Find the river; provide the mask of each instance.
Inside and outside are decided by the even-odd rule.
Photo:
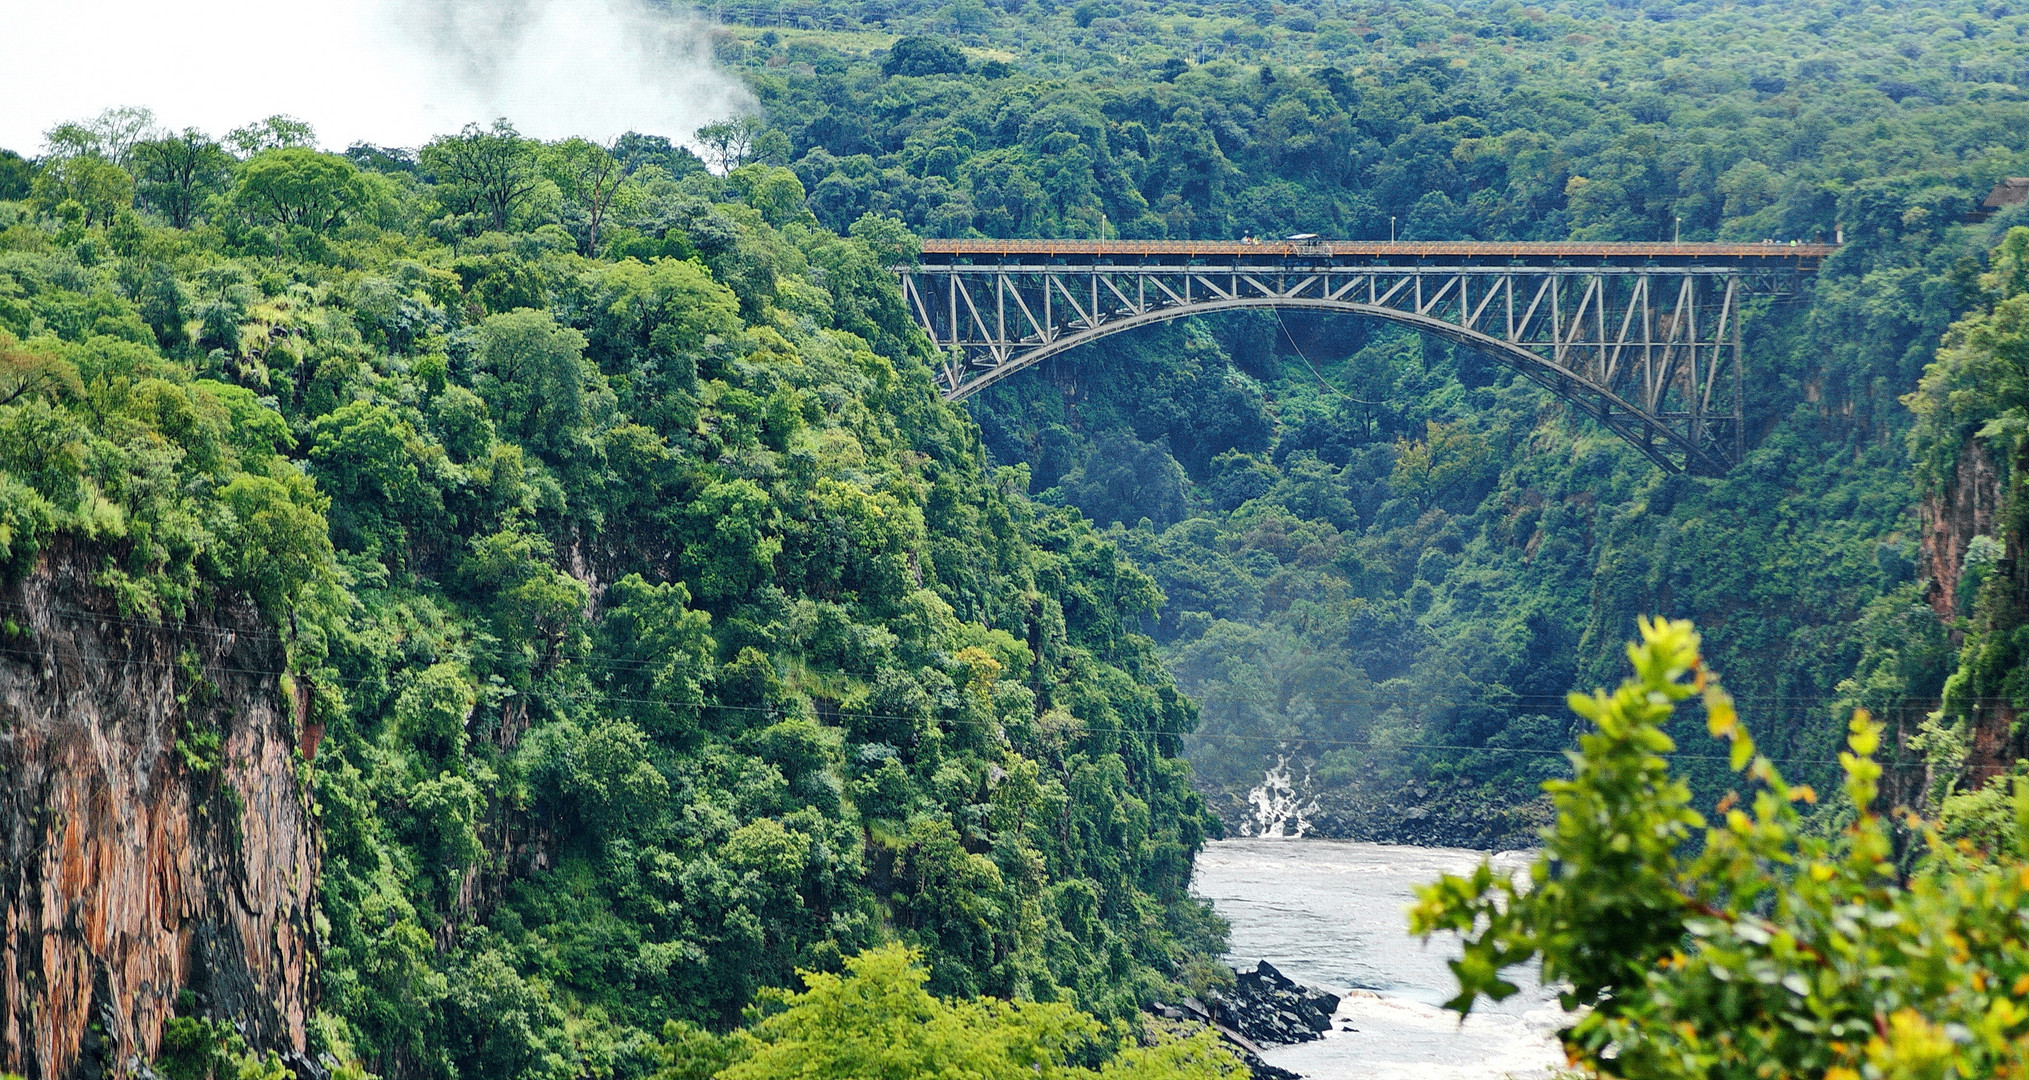
[[[1413,886],[1433,880],[1442,872],[1467,873],[1483,856],[1480,852],[1315,839],[1247,838],[1214,841],[1199,855],[1193,889],[1232,924],[1230,962],[1244,970],[1265,958],[1292,978],[1345,995],[1331,1033],[1315,1042],[1266,1049],[1265,1060],[1315,1080],[1535,1080],[1555,1075],[1564,1058],[1553,1033],[1567,1021],[1552,995],[1529,979],[1515,979],[1524,989],[1496,1006],[1482,1002],[1464,1024],[1439,1005],[1457,990],[1446,962],[1458,955],[1456,943],[1434,938],[1427,946],[1407,934],[1405,909],[1413,900]],[[1496,867],[1520,868],[1519,855],[1497,856]]]

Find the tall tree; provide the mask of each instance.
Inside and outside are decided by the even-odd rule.
[[[722,176],[749,161],[753,140],[759,129],[759,122],[749,115],[702,125],[693,135],[703,148],[708,162]]]
[[[16,152],[9,150],[0,150],[0,200],[14,200],[26,197],[30,193],[33,169],[29,162]]]
[[[439,186],[440,196],[465,212],[486,214],[493,230],[506,230],[514,207],[536,189],[542,177],[535,142],[522,137],[507,119],[497,119],[487,128],[472,122],[456,135],[439,136],[421,149],[418,160]]]
[[[33,181],[32,194],[45,208],[54,211],[66,203],[74,203],[81,208],[82,223],[87,226],[109,223],[120,210],[131,206],[135,191],[132,177],[113,162],[95,153],[53,158],[46,162]]]
[[[123,167],[130,166],[129,155],[133,147],[146,138],[153,129],[154,115],[149,109],[135,106],[122,106],[107,109],[89,120],[61,123],[44,134],[50,157],[98,156]]]
[[[566,199],[576,204],[585,214],[587,222],[584,254],[596,255],[600,233],[608,213],[627,178],[621,163],[607,148],[583,138],[572,138],[544,148],[540,158],[544,173],[556,184]]]
[[[285,114],[277,114],[233,130],[225,137],[225,141],[241,157],[250,157],[263,151],[276,149],[315,148],[316,142],[314,126]]]
[[[223,189],[230,176],[231,158],[218,143],[196,128],[137,143],[132,152],[140,198],[167,217],[175,228],[188,228],[207,195]]]
[[[250,159],[242,170],[234,198],[250,214],[283,225],[299,225],[320,230],[332,228],[365,203],[370,191],[359,171],[341,156],[300,148],[266,150]]]

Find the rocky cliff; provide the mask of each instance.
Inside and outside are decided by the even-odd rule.
[[[2012,692],[2005,692],[2000,682],[2018,659],[2011,638],[2029,615],[2029,560],[2024,560],[2021,495],[2005,490],[1996,459],[1978,439],[1968,439],[1961,449],[1953,476],[1944,490],[1922,499],[1922,566],[1929,583],[1926,599],[1948,627],[1952,643],[1967,650],[1960,670],[1970,678],[1961,692],[1970,718],[1963,782],[1971,789],[2007,772],[2024,750],[2022,736],[2015,731],[2018,714]],[[1990,555],[1990,572],[1999,576],[2004,589],[1980,611],[1971,606],[1979,583],[1967,579],[1969,558],[1975,539],[1996,536],[2003,542],[1997,559]],[[1913,791],[1893,794],[1913,797]],[[2014,469],[2023,467],[2019,456]]]
[[[1922,524],[1921,559],[1929,585],[1926,597],[1941,619],[1949,621],[1962,612],[1959,585],[1970,545],[1976,537],[1993,535],[2001,494],[1997,464],[1982,442],[1970,438],[1961,449],[1952,479],[1942,492],[1924,497],[1919,506]]]
[[[59,543],[29,575],[0,589],[0,1069],[53,1080],[127,1075],[156,1055],[164,1022],[178,1007],[233,1022],[253,1046],[301,1055],[313,981],[312,931],[318,851],[313,819],[300,777],[297,709],[284,691],[282,644],[247,603],[176,626],[121,614],[110,592],[91,584],[102,553]]]

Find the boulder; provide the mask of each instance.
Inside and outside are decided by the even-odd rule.
[[[1265,961],[1259,961],[1253,970],[1237,972],[1234,988],[1230,993],[1214,992],[1207,1003],[1214,1021],[1264,1045],[1279,1045],[1314,1040],[1330,1029],[1340,998],[1324,990],[1299,984]]]

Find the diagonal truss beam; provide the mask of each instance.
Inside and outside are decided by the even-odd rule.
[[[1795,274],[1735,265],[1655,265],[1631,259],[1627,265],[1294,265],[1270,262],[1213,267],[1172,262],[1067,264],[1012,255],[1004,259],[899,267],[905,306],[944,355],[939,377],[945,397],[958,401],[1050,357],[1111,334],[1191,315],[1232,310],[1275,308],[1355,314],[1395,322],[1481,351],[1557,394],[1667,469],[1717,474],[1737,462],[1744,451],[1741,318],[1747,296],[1785,290]]]

